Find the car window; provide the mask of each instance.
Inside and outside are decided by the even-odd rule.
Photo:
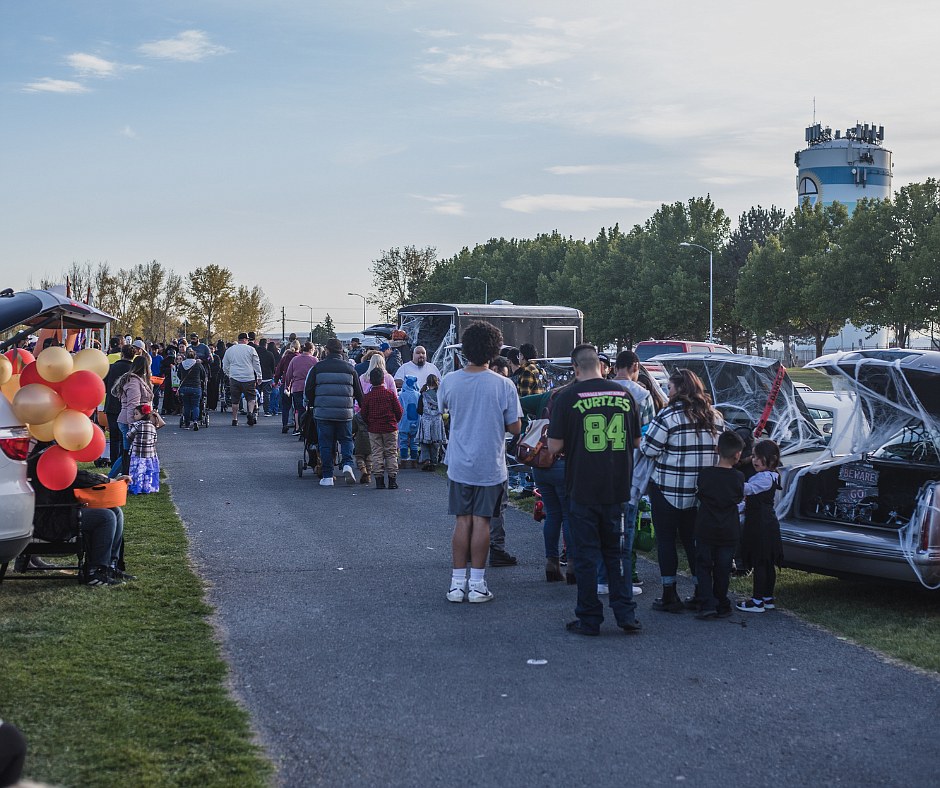
[[[683,353],[684,351],[681,345],[677,344],[651,345],[641,345],[637,346],[635,351],[641,361],[646,361],[657,355]]]
[[[935,444],[923,424],[913,424],[905,427],[874,453],[874,458],[885,459],[893,459],[935,464],[940,464],[940,455]]]
[[[689,352],[694,353],[707,353],[711,352],[711,348],[707,345],[704,344],[692,343]]]

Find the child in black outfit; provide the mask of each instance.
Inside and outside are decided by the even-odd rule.
[[[744,441],[735,431],[725,431],[719,435],[717,446],[719,460],[716,466],[700,470],[696,495],[700,503],[695,523],[697,595],[702,601],[695,617],[702,620],[730,616],[732,611],[728,592],[733,560],[739,539],[739,518],[738,505],[744,497],[744,475],[734,467],[744,448]]]
[[[775,442],[769,439],[758,442],[754,447],[752,462],[756,472],[745,484],[744,527],[741,542],[741,552],[747,566],[753,566],[753,597],[735,606],[742,612],[761,612],[774,609],[775,566],[782,566],[783,550],[779,524],[774,509],[774,499],[776,490],[780,489],[780,452]]]

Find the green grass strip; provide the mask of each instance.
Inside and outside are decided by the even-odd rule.
[[[273,769],[260,748],[252,743],[248,715],[229,695],[225,686],[228,670],[207,618],[213,611],[205,602],[202,584],[190,567],[186,534],[172,504],[167,484],[162,484],[160,493],[129,497],[125,510],[126,569],[140,578],[122,587],[81,587],[75,580],[47,579],[3,582],[0,594],[0,717],[22,729],[29,748],[24,778],[77,788],[200,786],[268,786]]]

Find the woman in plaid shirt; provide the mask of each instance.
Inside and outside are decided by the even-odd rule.
[[[656,460],[648,490],[656,534],[658,557],[663,586],[663,597],[654,601],[652,609],[669,612],[681,612],[686,606],[676,592],[678,558],[676,542],[677,536],[682,542],[693,578],[695,574],[695,547],[693,534],[697,508],[696,490],[699,471],[716,463],[717,436],[724,428],[723,417],[711,404],[711,400],[697,375],[686,369],[678,369],[670,377],[668,383],[668,404],[652,420],[640,446],[641,453]],[[685,601],[690,608],[696,606],[696,596]]]

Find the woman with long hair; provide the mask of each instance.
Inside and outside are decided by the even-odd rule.
[[[119,429],[124,437],[122,456],[116,460],[109,474],[113,478],[120,474],[128,475],[130,463],[128,433],[131,424],[135,421],[134,412],[137,407],[144,404],[151,405],[153,398],[153,392],[151,380],[151,358],[145,351],[132,360],[130,370],[119,378],[112,388],[111,395],[120,400],[121,408],[117,421]]]
[[[360,376],[360,380],[364,394],[368,393],[372,386],[370,379],[370,374],[373,369],[379,368],[384,372],[383,386],[397,396],[397,389],[394,379],[388,372],[386,368],[385,358],[381,351],[372,356],[369,362],[369,366],[366,372]]]
[[[658,558],[663,586],[663,596],[653,602],[653,609],[668,612],[681,612],[685,606],[696,607],[697,594],[683,603],[676,591],[678,565],[677,538],[681,540],[693,578],[695,574],[695,549],[693,532],[696,515],[696,490],[699,471],[716,463],[717,436],[725,427],[721,414],[712,407],[711,400],[697,375],[686,369],[677,369],[668,379],[668,403],[652,420],[640,446],[640,453],[656,460],[648,489],[656,535]]]

